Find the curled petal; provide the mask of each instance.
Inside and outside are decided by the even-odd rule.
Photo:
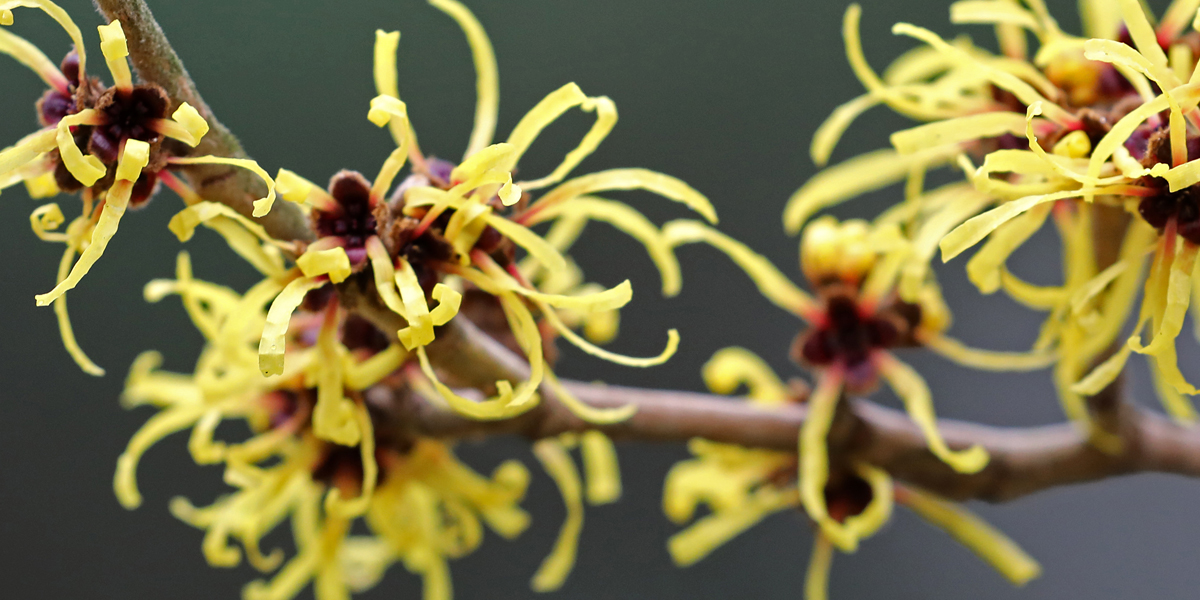
[[[75,114],[67,116],[60,120],[57,126],[55,139],[62,162],[72,176],[86,187],[93,185],[106,174],[106,169],[99,159],[91,155],[84,155],[75,142],[74,137],[70,130],[71,126],[89,123],[97,117],[97,113],[92,109],[86,109]]]
[[[822,532],[818,531],[815,536],[814,545],[810,556],[810,560],[805,579],[805,600],[828,600],[828,580],[833,558],[833,546],[830,541]]]
[[[801,427],[799,438],[799,489],[801,503],[807,513],[818,525],[822,534],[828,537],[831,542],[845,552],[852,552],[857,549],[858,539],[844,524],[837,521],[829,515],[825,497],[825,489],[828,482],[829,468],[827,438],[835,410],[842,393],[842,375],[828,372],[822,374],[817,386],[809,398],[807,415]]]
[[[563,183],[553,189],[531,206],[525,215],[531,215],[557,203],[581,196],[604,191],[643,190],[649,191],[685,205],[702,216],[710,223],[716,224],[718,220],[715,209],[705,196],[679,179],[658,172],[637,168],[625,168],[602,171],[574,178]]]
[[[490,144],[495,132],[499,103],[498,72],[494,51],[485,30],[470,10],[455,0],[430,0],[430,4],[447,14],[457,22],[463,31],[471,51],[476,74],[476,88],[477,94],[474,123],[464,159]]]
[[[242,168],[250,171],[259,177],[266,184],[268,191],[267,196],[253,201],[253,209],[252,216],[257,218],[265,216],[270,210],[274,202],[276,196],[274,180],[259,166],[257,162],[249,159],[239,159],[211,156],[200,156],[202,157],[172,158],[168,162],[173,165],[187,165],[206,164],[227,165]]]
[[[904,179],[915,167],[930,168],[942,165],[961,150],[956,147],[943,147],[904,156],[892,149],[878,150],[852,158],[822,171],[810,179],[789,198],[785,207],[783,218],[786,231],[790,234],[797,234],[812,215],[818,211],[871,191],[885,187]]]
[[[891,357],[885,357],[880,371],[896,393],[903,401],[910,416],[924,434],[930,451],[956,471],[969,474],[980,471],[987,465],[989,458],[987,451],[982,446],[976,445],[961,451],[950,450],[937,428],[936,416],[933,409],[931,394],[927,385],[917,372],[907,365]]]
[[[928,493],[906,486],[901,497],[901,502],[932,524],[946,531],[1016,585],[1022,585],[1041,574],[1041,567],[1037,562],[1008,537],[962,507]]]
[[[624,203],[587,196],[582,196],[539,211],[535,219],[528,223],[530,225],[547,220],[568,215],[573,219],[577,219],[579,230],[588,219],[605,221],[642,243],[658,269],[662,279],[662,294],[669,297],[678,294],[681,286],[681,279],[679,263],[670,246],[663,237],[657,227],[639,212]]]
[[[345,280],[352,272],[350,261],[343,247],[339,246],[328,249],[320,249],[314,246],[310,248],[295,261],[305,277],[314,278],[327,274],[330,282],[336,284]]]
[[[375,86],[378,94],[388,96],[399,99],[397,80],[396,55],[400,38],[400,31],[386,32],[377,29],[374,50],[374,64],[373,69]],[[407,137],[407,122],[392,121],[387,122],[397,146]]]
[[[134,181],[119,177],[107,193],[104,206],[93,230],[90,244],[83,250],[78,261],[72,268],[70,274],[49,292],[34,297],[39,306],[48,305],[67,291],[74,288],[103,254],[109,241],[116,232],[120,221],[126,210]],[[136,176],[146,164],[147,156],[145,141],[129,140],[126,145],[126,151],[122,153],[118,167],[118,175]]]
[[[533,577],[531,584],[534,591],[545,592],[559,589],[574,566],[578,545],[578,540],[583,524],[582,487],[578,470],[569,454],[560,441],[550,439],[534,442],[533,452],[556,484],[566,507],[567,515],[554,546]]]
[[[184,101],[173,114],[171,119],[162,119],[155,123],[156,130],[166,136],[183,142],[191,147],[195,147],[209,130],[209,126],[207,122],[194,107]]]
[[[132,77],[127,59],[129,55],[126,37],[123,31],[119,20],[115,20],[108,24],[98,27],[101,42],[100,47],[114,80],[114,86],[120,90],[127,91],[133,89]],[[80,67],[82,72],[82,63]]]
[[[1019,135],[1025,129],[1025,118],[1022,114],[1009,112],[991,112],[939,121],[896,132],[891,135],[891,143],[901,155],[910,155],[922,150],[1007,134]]]
[[[706,243],[723,252],[731,258],[737,266],[743,269],[766,298],[781,308],[798,315],[803,316],[813,312],[816,306],[815,300],[808,294],[797,287],[764,257],[756,253],[743,244],[700,222],[687,220],[676,220],[666,224],[663,229],[663,235],[672,246],[701,242]]]
[[[0,5],[0,25],[11,25],[13,21],[12,8],[21,7],[37,8],[43,11],[53,19],[61,26],[71,39],[79,59],[79,82],[83,82],[86,75],[86,48],[83,42],[80,30],[64,9],[50,0],[1,0]]]
[[[345,518],[358,516],[365,513],[373,496],[378,480],[378,466],[375,459],[375,446],[371,420],[366,406],[360,403],[355,403],[355,414],[358,427],[361,433],[359,445],[360,451],[360,457],[363,467],[363,478],[362,489],[359,496],[352,500],[342,500],[340,490],[336,487],[331,488],[325,498],[325,510],[330,514]]]
[[[264,376],[278,375],[283,373],[285,346],[285,338],[291,319],[291,315],[300,304],[308,292],[327,284],[324,279],[314,279],[298,277],[286,285],[270,305],[259,344],[259,367]]]
[[[1055,353],[1046,351],[1022,352],[1002,352],[971,348],[952,338],[935,334],[921,340],[923,345],[943,356],[960,364],[978,369],[998,371],[1020,371],[1041,369],[1053,364],[1057,357]]]
[[[589,504],[596,505],[612,503],[619,499],[621,494],[621,483],[619,466],[615,447],[610,439],[600,431],[591,430],[580,433],[579,446],[584,468],[586,497]]]
[[[738,347],[730,347],[717,351],[702,367],[702,376],[708,388],[717,394],[731,394],[741,385],[746,385],[750,399],[763,405],[779,405],[785,403],[790,395],[787,387],[763,359],[746,349]]]
[[[545,374],[545,382],[554,393],[556,398],[574,414],[586,422],[599,425],[617,423],[627,420],[636,413],[637,407],[633,404],[611,408],[596,408],[585,403],[568,390],[549,369]],[[619,495],[619,478],[617,484],[617,495]],[[594,504],[604,503],[599,501],[590,501]],[[589,486],[589,499],[592,493]]]
[[[35,46],[22,38],[0,28],[0,52],[9,55],[38,75],[47,85],[66,94],[69,84],[56,65],[51,61]]]

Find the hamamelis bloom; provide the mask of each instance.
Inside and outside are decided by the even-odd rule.
[[[509,538],[525,530],[530,517],[518,507],[530,475],[515,460],[503,463],[489,480],[459,463],[448,446],[435,440],[403,438],[387,426],[387,420],[367,409],[362,393],[384,379],[396,377],[405,352],[361,319],[329,320],[339,312],[331,303],[319,313],[296,314],[291,369],[280,378],[263,379],[258,373],[255,344],[264,319],[261,308],[271,299],[262,284],[242,296],[226,288],[193,279],[186,256],[182,254],[176,279],[153,281],[146,289],[150,301],[177,294],[208,343],[191,375],[158,371],[159,355],[150,352],[139,357],[131,370],[123,400],[128,407],[151,405],[160,409],[134,437],[119,461],[114,483],[118,498],[129,509],[141,503],[134,476],[139,457],[156,441],[172,433],[190,429],[189,449],[197,464],[225,464],[227,481],[237,489],[202,509],[179,497],[172,501],[171,511],[183,521],[205,530],[203,553],[212,566],[233,567],[244,557],[259,571],[278,571],[270,583],[254,582],[245,589],[247,598],[289,599],[312,581],[317,598],[339,598],[374,585],[388,565],[399,562],[425,579],[427,599],[450,599],[447,561],[473,551],[482,540],[482,524]],[[354,433],[333,443],[314,435],[332,384],[348,413]],[[282,550],[262,551],[261,539],[286,519],[291,519],[298,553],[285,564]],[[253,433],[237,443],[215,439],[216,428],[226,420],[245,420]],[[351,526],[359,517],[367,523],[369,536],[350,535]]]
[[[664,490],[664,510],[669,518],[680,525],[692,520],[699,505],[706,505],[712,511],[669,539],[668,548],[674,561],[682,567],[694,564],[734,537],[772,515],[801,507],[800,492],[796,484],[796,456],[788,453],[751,449],[694,438],[688,445],[694,457],[676,464],[667,475]],[[886,472],[864,463],[855,463],[834,483],[826,483],[823,493],[830,517],[863,538],[873,535],[890,517],[893,501],[908,507],[934,525],[948,532],[1018,586],[1039,575],[1041,567],[1011,540],[959,506],[918,490],[895,484]],[[792,401],[794,394],[759,357],[742,348],[727,348],[716,353],[703,369],[704,380],[713,392],[730,394],[745,386],[748,401],[768,409]],[[817,531],[805,585],[805,600],[825,600],[834,546],[821,528]]]
[[[448,0],[430,2],[459,22],[471,47],[477,74],[476,123],[463,159],[457,165],[422,155],[405,104],[398,99],[395,60],[399,33],[376,32],[375,78],[378,95],[371,101],[368,119],[392,132],[397,145],[373,182],[347,171],[335,176],[327,192],[292,172],[281,171],[277,178],[284,198],[308,208],[319,237],[297,260],[301,275],[292,280],[272,305],[259,349],[262,372],[268,376],[283,370],[283,339],[289,314],[308,290],[362,275],[387,309],[408,323],[395,333],[406,349],[412,352],[442,398],[458,412],[480,420],[511,417],[537,405],[539,387],[545,383],[576,413],[593,423],[626,419],[633,409],[597,410],[582,403],[557,382],[546,357],[546,329],[599,358],[632,366],[659,365],[674,353],[679,336],[671,329],[665,351],[651,358],[632,358],[602,349],[575,332],[571,325],[582,326],[589,337],[603,340],[615,334],[615,312],[632,298],[629,281],[607,289],[585,283],[563,253],[587,221],[607,221],[643,243],[662,272],[664,294],[678,293],[679,266],[660,230],[627,204],[594,196],[603,192],[642,189],[682,203],[715,222],[715,213],[707,198],[677,179],[644,169],[616,169],[563,180],[607,135],[616,121],[616,108],[608,97],[588,97],[573,83],[551,93],[520,120],[505,142],[493,143],[498,93],[495,59],[483,29],[467,8]],[[435,328],[455,317],[461,303],[461,291],[477,291],[493,298],[515,345],[532,366],[528,380],[496,382],[494,396],[478,402],[461,397],[440,382],[424,348],[435,340]],[[548,176],[514,183],[513,172],[540,132],[573,107],[596,114],[596,121],[580,142]],[[392,183],[407,161],[413,172],[392,192]],[[546,238],[531,231],[531,226],[556,222]],[[533,200],[531,190],[550,189]],[[518,251],[527,257],[518,263]]]
[[[961,161],[964,154],[1028,154],[1024,139],[1028,127],[1048,149],[1062,144],[1064,154],[1084,155],[1125,114],[1154,97],[1152,83],[1166,90],[1188,80],[1195,64],[1196,37],[1183,31],[1195,13],[1194,0],[1175,1],[1155,31],[1136,0],[1080,2],[1090,36],[1103,39],[1082,39],[1063,33],[1040,0],[1024,3],[965,0],[951,4],[951,20],[956,23],[994,25],[1004,56],[993,55],[962,38],[947,42],[929,30],[906,23],[895,24],[892,32],[917,39],[925,44],[901,56],[880,76],[865,60],[858,27],[861,11],[856,5],[847,10],[843,30],[848,60],[867,93],[839,107],[815,133],[810,154],[818,165],[825,165],[837,141],[859,113],[883,103],[904,115],[928,123],[891,134],[892,148],[858,156],[818,174],[792,196],[785,211],[785,228],[795,234],[815,211],[905,179],[908,200],[915,203],[928,169]],[[1003,200],[1022,188],[998,182],[986,191]],[[1026,44],[1026,33],[1033,33],[1040,45],[1031,58]],[[1037,118],[1026,124],[1027,108],[1040,105]],[[1025,193],[1060,191],[1050,185],[1025,189]],[[1144,58],[1125,44],[1137,46]]]
[[[1090,326],[1104,335],[1090,337],[1070,378],[1060,378],[1059,385],[1073,420],[1081,421],[1081,396],[1095,394],[1115,379],[1132,351],[1149,355],[1158,392],[1169,412],[1179,421],[1194,422],[1195,410],[1182,395],[1198,393],[1178,368],[1175,344],[1194,291],[1193,275],[1200,222],[1194,191],[1200,175],[1194,120],[1200,101],[1192,42],[1197,34],[1181,35],[1186,16],[1196,12],[1195,3],[1175,3],[1156,31],[1136,1],[1120,3],[1131,46],[1103,38],[1078,42],[1086,59],[1110,64],[1125,74],[1138,92],[1110,109],[1100,131],[1092,125],[1062,137],[1052,147],[1027,125],[1028,151],[1000,151],[989,154],[974,176],[977,187],[994,185],[993,172],[1022,190],[1019,197],[965,223],[942,240],[943,259],[949,259],[991,234],[987,247],[1016,247],[1028,236],[1017,233],[1053,203],[1086,201],[1114,205],[1136,213],[1141,222],[1130,226],[1121,260],[1098,273],[1082,258],[1067,263],[1066,280],[1087,298],[1111,288],[1113,308]],[[1090,360],[1108,348],[1126,320],[1147,249],[1153,245],[1154,254],[1133,336],[1078,383]],[[1042,295],[1043,301],[1060,312],[1068,308],[1066,293]],[[1040,103],[1032,103],[1026,112],[1030,123],[1044,111]],[[1143,343],[1142,331],[1148,326],[1152,332],[1150,343]],[[1158,232],[1156,244],[1148,234],[1147,224]],[[1069,309],[1079,313],[1078,302]]]
[[[384,412],[368,409],[366,394],[437,396],[419,371],[401,368],[412,357],[368,322],[340,311],[331,289],[314,289],[304,300],[304,310],[291,317],[288,369],[279,377],[260,377],[255,346],[266,319],[264,311],[280,284],[267,279],[241,296],[226,288],[194,279],[186,253],[180,255],[175,279],[154,280],[146,288],[147,299],[155,302],[170,294],[178,295],[207,342],[193,375],[158,371],[161,356],[151,352],[140,356],[132,367],[123,399],[128,408],[149,404],[161,410],[136,433],[118,462],[114,485],[119,501],[129,509],[142,503],[135,476],[137,463],[146,450],[168,434],[191,429],[188,447],[197,464],[224,463],[227,481],[238,490],[201,509],[180,498],[171,501],[173,514],[206,532],[202,550],[212,566],[233,567],[244,554],[252,566],[267,573],[281,567],[282,551],[262,552],[260,539],[289,517],[296,533],[297,554],[269,581],[248,585],[246,597],[287,600],[312,581],[317,598],[339,598],[374,585],[389,565],[399,562],[425,579],[426,599],[449,600],[451,593],[447,561],[473,551],[482,541],[483,524],[507,538],[524,531],[530,518],[518,507],[530,475],[514,460],[501,465],[489,481],[458,462],[447,444],[414,436]],[[533,578],[534,590],[558,589],[572,569],[582,525],[584,502],[595,505],[616,501],[622,490],[614,447],[604,435],[594,431],[537,442],[534,452],[559,487],[568,512],[557,542]],[[215,439],[216,429],[227,420],[245,420],[253,434],[238,443]],[[352,536],[348,533],[358,517],[364,519],[371,536]],[[583,464],[583,477],[568,452],[578,446]]]
[[[809,400],[810,409],[800,433],[800,502],[830,541],[847,552],[856,547],[860,533],[831,517],[822,492],[828,482],[829,470],[826,439],[836,409],[843,395],[872,393],[882,377],[902,400],[910,416],[923,432],[931,452],[959,472],[974,473],[986,466],[989,457],[981,446],[952,450],[938,432],[930,390],[918,373],[891,353],[893,349],[909,346],[924,346],[961,363],[986,369],[1013,370],[1045,367],[1054,359],[1052,354],[1014,354],[971,349],[944,335],[950,319],[935,282],[925,279],[911,302],[899,299],[894,285],[913,248],[895,226],[872,227],[859,220],[840,224],[828,216],[810,224],[801,242],[801,267],[818,294],[814,297],[796,286],[765,259],[746,246],[696,221],[670,222],[663,231],[672,244],[704,242],[724,252],[751,277],[761,292],[773,303],[801,318],[809,326],[793,344],[792,359],[816,372],[816,387]]]
[[[64,232],[52,231],[66,221],[57,203],[42,205],[31,214],[31,225],[39,238],[66,244],[54,290],[36,297],[38,305],[54,304],[65,347],[83,370],[96,376],[104,373],[77,345],[67,314],[64,293],[76,286],[102,255],[127,209],[143,206],[153,194],[158,181],[171,166],[204,163],[228,164],[256,170],[270,182],[253,161],[207,157],[177,158],[163,143],[169,138],[194,147],[208,130],[208,125],[194,108],[183,102],[168,116],[172,103],[160,87],[153,84],[134,84],[127,60],[126,39],[119,20],[100,27],[101,49],[114,82],[109,88],[86,72],[86,52],[79,29],[62,8],[48,0],[24,0],[0,3],[4,7],[26,6],[40,8],[57,21],[70,36],[75,48],[58,68],[32,44],[0,28],[0,51],[10,55],[39,75],[51,87],[38,103],[38,117],[44,128],[0,152],[0,189],[23,180],[34,198],[82,190],[83,209]],[[256,214],[265,214],[274,192],[256,205]]]

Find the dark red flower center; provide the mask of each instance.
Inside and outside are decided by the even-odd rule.
[[[891,347],[901,340],[901,328],[892,314],[877,315],[867,314],[859,305],[855,298],[847,294],[839,294],[826,299],[825,320],[797,338],[799,353],[792,356],[812,365],[827,365],[838,363],[851,369],[866,363],[873,351]]]

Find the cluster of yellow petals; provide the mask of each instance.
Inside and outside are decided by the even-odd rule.
[[[1138,199],[1160,188],[1173,193],[1200,182],[1200,160],[1188,161],[1186,141],[1196,122],[1200,100],[1200,70],[1189,46],[1179,38],[1196,18],[1198,2],[1175,0],[1156,26],[1137,0],[1088,1],[1080,4],[1087,38],[1064,34],[1041,1],[962,0],[951,5],[952,23],[994,25],[1003,55],[993,55],[964,38],[948,41],[925,29],[901,22],[892,31],[924,42],[877,75],[865,59],[858,27],[861,10],[853,5],[846,13],[843,30],[849,62],[868,92],[838,108],[813,137],[812,159],[823,166],[854,117],[880,103],[925,124],[891,134],[892,148],[855,157],[819,173],[792,195],[784,214],[785,229],[795,234],[817,212],[859,195],[903,181],[905,199],[875,222],[900,225],[913,248],[901,271],[918,277],[898,285],[901,298],[910,301],[938,248],[944,261],[981,244],[966,265],[969,278],[984,294],[1002,290],[1022,304],[1049,314],[1030,354],[984,358],[957,353],[962,363],[993,368],[1018,368],[1053,362],[1055,383],[1066,414],[1102,449],[1116,451],[1116,438],[1094,427],[1084,400],[1116,379],[1131,352],[1147,354],[1158,392],[1168,412],[1181,422],[1195,422],[1196,411],[1186,396],[1198,392],[1179,371],[1174,344],[1196,291],[1195,245],[1177,236],[1172,227],[1159,234],[1138,217]],[[1006,259],[1052,217],[1063,243],[1063,284],[1039,287],[1009,272]],[[1112,69],[1130,85],[1129,97],[1141,102],[1114,119],[1108,132],[1089,139],[1076,110],[1110,101],[1098,97],[1102,69]],[[1145,167],[1123,144],[1141,127],[1165,112],[1171,162]],[[966,180],[925,190],[927,170],[957,165]],[[1098,233],[1121,240],[1119,253],[1110,264],[1097,264],[1094,236]],[[1123,344],[1118,340],[1141,287],[1145,291],[1133,337]],[[1134,215],[1121,230],[1097,221],[1110,212]],[[921,341],[936,352],[962,349],[953,340],[928,338]],[[988,141],[1006,135],[1027,148],[989,149]],[[1027,108],[1023,115],[996,99],[999,91]],[[1035,52],[1025,46],[1028,32],[1039,41]],[[1145,188],[1147,178],[1160,180],[1159,188]],[[1116,40],[1123,25],[1130,45]],[[985,149],[978,167],[971,155]],[[1141,337],[1146,326],[1152,331],[1149,343]],[[1054,133],[1054,145],[1043,142]]]
[[[406,188],[402,201],[404,214],[420,219],[421,230],[450,210],[452,214],[442,234],[455,250],[459,262],[436,267],[457,277],[432,288],[432,309],[409,261],[402,255],[393,260],[380,238],[373,236],[365,244],[375,284],[385,305],[408,324],[396,332],[405,349],[413,353],[441,398],[462,415],[480,419],[510,418],[537,405],[539,387],[545,384],[573,410],[591,422],[612,422],[629,417],[633,409],[600,410],[587,406],[560,385],[546,362],[538,316],[568,341],[594,356],[629,366],[649,366],[662,363],[675,352],[679,335],[671,329],[664,352],[649,358],[628,357],[601,348],[590,340],[606,342],[616,335],[619,309],[633,297],[628,280],[610,289],[584,282],[580,270],[565,254],[589,220],[606,221],[643,243],[662,274],[664,294],[674,295],[680,288],[679,265],[662,231],[633,208],[621,202],[595,196],[608,191],[646,190],[681,203],[715,223],[716,215],[711,203],[700,193],[675,178],[643,169],[615,169],[567,179],[567,175],[602,142],[617,121],[616,106],[605,96],[590,97],[572,82],[549,94],[519,121],[505,142],[492,143],[499,97],[496,61],[486,34],[468,9],[450,0],[430,2],[460,23],[471,49],[477,75],[476,123],[462,162],[453,169],[447,187],[417,185]],[[498,298],[516,340],[532,367],[529,378],[521,382],[497,381],[497,394],[480,402],[464,398],[440,382],[425,349],[435,338],[435,329],[456,316],[464,284],[472,286]],[[398,97],[396,62],[399,32],[376,33],[374,75],[378,95],[371,101],[368,117],[375,125],[389,128],[397,145],[371,187],[372,202],[382,202],[406,161],[419,173],[426,168],[405,104]],[[283,341],[289,316],[306,292],[327,282],[339,283],[353,271],[344,251],[335,241],[317,240],[296,260],[301,274],[290,281],[272,305],[260,346],[260,365],[265,376],[282,371]],[[572,108],[596,114],[593,126],[550,174],[533,180],[513,182],[518,162],[542,130]],[[312,211],[336,201],[312,183],[285,169],[276,176],[282,197]],[[486,228],[492,228],[527,253],[516,270],[506,270],[474,247]],[[498,214],[495,209],[514,206],[526,193],[544,188],[550,189],[515,215]],[[529,228],[544,223],[553,223],[545,238]],[[585,337],[575,332],[574,327],[583,327]]]
[[[408,452],[381,449],[388,462],[377,463],[373,421],[359,393],[398,373],[410,356],[399,343],[367,357],[347,349],[338,339],[340,321],[336,304],[320,315],[302,314],[291,318],[302,327],[320,327],[314,343],[289,345],[287,367],[280,377],[264,378],[259,374],[256,346],[279,282],[269,279],[242,293],[193,278],[188,254],[180,254],[175,278],[152,281],[146,288],[146,299],[153,302],[177,294],[207,342],[193,373],[188,375],[160,371],[161,356],[154,352],[143,353],[132,366],[122,400],[127,408],[150,405],[159,410],[133,437],[119,460],[113,484],[118,498],[128,509],[143,502],[136,481],[137,462],[150,447],[168,435],[190,429],[188,449],[197,464],[224,464],[227,482],[237,490],[200,509],[181,497],[171,501],[173,515],[205,531],[203,553],[212,566],[233,567],[244,557],[262,572],[278,571],[270,582],[257,581],[246,587],[246,598],[289,600],[311,581],[318,599],[341,598],[374,585],[388,566],[398,562],[424,578],[427,599],[449,600],[451,592],[447,561],[470,553],[481,543],[483,524],[505,537],[515,537],[527,527],[530,518],[520,507],[530,473],[517,461],[506,461],[487,479],[459,462],[445,443],[419,437]],[[593,431],[538,442],[533,450],[563,494],[568,513],[558,540],[532,581],[536,590],[560,588],[573,565],[583,517],[583,502],[602,504],[617,500],[621,489],[615,450],[606,436]],[[313,469],[330,443],[358,448],[364,472],[358,496],[349,497],[313,478]],[[311,409],[299,408],[282,422],[274,422],[264,398],[277,392],[299,392],[316,388],[316,403]],[[298,553],[284,565],[281,549],[263,553],[260,539],[290,518]],[[215,439],[216,427],[228,420],[245,420],[254,434],[238,443]],[[358,517],[366,520],[371,536],[350,535],[351,526]],[[577,446],[582,457],[584,477],[568,452]]]
[[[54,289],[35,298],[39,306],[53,304],[64,345],[77,364],[87,373],[100,376],[105,372],[82,351],[74,336],[67,311],[65,293],[74,288],[102,256],[129,205],[132,190],[150,160],[148,143],[133,139],[122,140],[112,185],[102,190],[91,187],[107,174],[107,168],[97,157],[84,154],[76,144],[71,127],[101,124],[104,119],[93,109],[85,108],[60,120],[57,124],[29,135],[0,153],[0,189],[24,181],[32,198],[54,197],[59,191],[54,181],[52,154],[55,150],[67,171],[87,188],[83,193],[83,211],[61,232],[55,230],[66,221],[57,202],[38,207],[31,215],[31,226],[40,239],[66,244]],[[66,94],[71,84],[43,53],[20,37],[0,29],[0,50],[32,69],[51,87]],[[133,86],[125,34],[119,20],[98,27],[101,50],[119,93],[127,93]],[[53,18],[69,34],[78,55],[80,84],[86,79],[86,51],[80,30],[67,13],[51,0],[11,0],[0,3],[0,25],[12,25],[12,7],[38,8]],[[196,109],[184,102],[175,110],[170,119],[158,119],[150,125],[161,134],[195,148],[210,127]],[[256,217],[265,214],[274,195],[272,181],[252,160],[205,156],[167,159],[169,165],[202,164],[226,164],[247,168],[263,176],[270,191],[263,210],[255,210]],[[226,226],[222,232],[239,239],[245,235]]]
[[[775,513],[807,506],[804,499],[803,473],[800,486],[779,475],[795,465],[795,454],[722,444],[695,438],[688,443],[694,457],[676,464],[669,473],[664,488],[664,511],[671,520],[681,525],[693,520],[697,507],[705,504],[711,512],[699,518],[668,540],[668,548],[674,561],[684,567],[695,563],[734,537]],[[912,487],[895,485],[887,473],[866,463],[854,463],[855,473],[871,487],[871,501],[859,514],[846,517],[842,524],[825,517],[837,526],[832,529],[808,511],[819,524],[805,584],[805,600],[825,600],[833,547],[853,553],[858,541],[874,534],[890,518],[894,500],[909,508],[934,525],[948,532],[1018,586],[1040,574],[1040,566],[1011,540],[958,505]],[[742,348],[726,348],[716,353],[704,367],[703,376],[709,388],[716,393],[731,394],[744,386],[748,401],[769,410],[789,402],[789,389],[761,358]]]

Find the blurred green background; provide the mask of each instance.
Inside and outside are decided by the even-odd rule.
[[[16,187],[0,200],[0,391],[0,571],[6,596],[32,598],[237,598],[252,569],[210,569],[200,553],[201,533],[171,518],[165,506],[177,494],[205,504],[224,490],[219,469],[193,466],[180,434],[150,451],[139,470],[145,505],[135,513],[122,510],[110,491],[116,457],[150,410],[123,411],[117,404],[125,369],[140,350],[161,349],[174,370],[190,371],[201,341],[175,300],[146,305],[140,291],[148,279],[172,275],[179,244],[164,226],[181,203],[168,192],[127,218],[102,261],[69,297],[80,343],[109,374],[100,380],[81,373],[62,350],[50,308],[35,308],[32,295],[51,289],[60,246],[38,242],[26,220],[35,205]],[[862,92],[844,61],[840,31],[843,3],[782,1],[515,0],[469,3],[492,36],[501,71],[501,139],[532,104],[567,81],[614,99],[622,117],[612,135],[577,172],[624,166],[648,167],[680,177],[712,198],[724,229],[772,258],[785,272],[798,277],[795,239],[785,236],[779,219],[785,198],[816,171],[806,153],[810,136],[834,107]],[[453,21],[418,0],[160,1],[151,5],[211,107],[269,172],[285,166],[319,182],[345,167],[373,175],[390,149],[390,136],[366,122],[374,29],[401,29],[400,89],[426,152],[457,159],[471,127],[474,77],[466,44]],[[903,510],[855,555],[835,558],[831,598],[1193,598],[1200,589],[1200,526],[1194,508],[1200,483],[1154,474],[1044,492],[1004,506],[972,506],[1043,561],[1045,575],[1018,591],[947,537]],[[576,570],[555,598],[800,598],[812,531],[799,513],[777,515],[688,570],[671,566],[664,542],[676,529],[660,512],[662,476],[685,452],[681,446],[622,444],[626,496],[619,504],[588,510]],[[716,349],[741,344],[761,354],[785,376],[803,375],[785,357],[799,322],[761,299],[746,278],[713,251],[691,246],[682,251],[685,291],[676,299],[661,300],[653,267],[636,244],[600,224],[590,227],[575,255],[591,279],[611,285],[629,276],[637,290],[613,349],[637,354],[657,351],[669,326],[681,329],[681,351],[668,365],[644,371],[615,367],[567,350],[559,371],[566,376],[625,384],[701,390],[699,367]],[[906,355],[930,380],[941,415],[1001,425],[1028,425],[1061,421],[1047,374],[1001,375],[968,372],[930,355]],[[551,481],[537,472],[526,504],[535,517],[533,527],[514,543],[490,535],[479,552],[451,564],[458,599],[533,597],[527,582],[556,536],[564,512]],[[972,342],[1015,351],[1032,342],[1039,318],[998,297],[981,297],[966,283],[960,262],[938,270],[958,318],[953,333]],[[878,69],[915,42],[890,35],[891,23],[905,19],[950,36],[947,4],[920,0],[867,1],[862,25],[868,58]],[[44,89],[34,75],[7,59],[0,62],[0,145],[35,129],[33,103]],[[196,262],[196,276],[244,288],[255,280],[216,237],[204,231],[185,246]],[[547,173],[591,122],[574,112],[548,130],[521,165],[529,174]],[[878,108],[851,128],[833,160],[882,146],[904,120]],[[1037,282],[1055,282],[1059,261],[1053,234],[1042,233],[1013,259],[1014,269]],[[33,40],[55,61],[70,48],[66,37],[43,15],[23,8],[12,30]],[[536,467],[520,439],[461,443],[464,459],[484,471],[513,455]],[[367,598],[418,598],[419,579],[396,566]],[[63,2],[84,30],[95,75],[103,72],[94,25],[102,23],[85,0]],[[626,199],[657,221],[689,216],[683,208],[647,194],[629,194]],[[836,212],[842,216],[872,216],[899,196],[892,190],[854,201]],[[1066,30],[1079,31],[1072,3],[1051,5]],[[1138,400],[1151,400],[1143,370],[1131,376]],[[992,46],[990,29],[972,26],[970,36]],[[1194,375],[1197,355],[1190,346],[1180,354]],[[70,217],[79,209],[74,198],[58,199]],[[268,547],[288,544],[287,532],[269,537]]]

